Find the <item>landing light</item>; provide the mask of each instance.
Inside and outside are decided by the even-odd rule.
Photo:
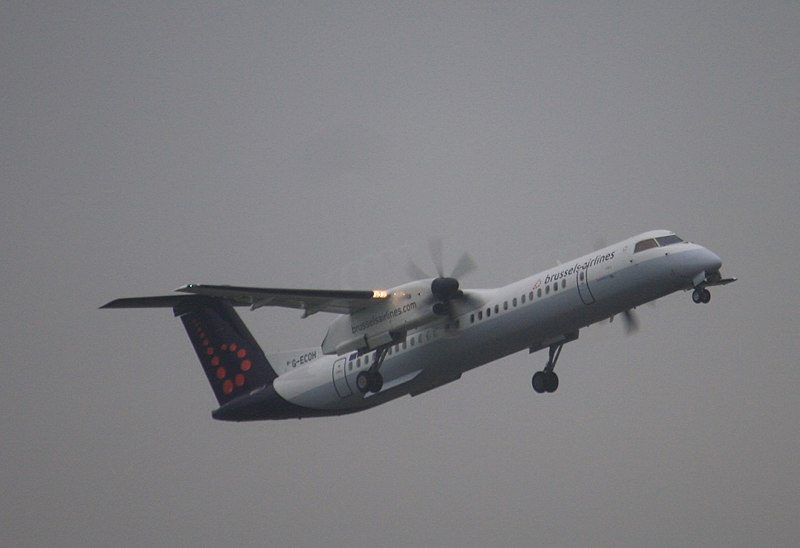
[[[388,298],[389,294],[389,292],[385,290],[373,290],[373,298],[376,299],[383,299]]]

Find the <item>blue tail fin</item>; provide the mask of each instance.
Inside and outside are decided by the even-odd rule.
[[[277,376],[260,347],[231,305],[219,299],[199,297],[192,297],[175,302],[174,314],[181,319],[218,401],[222,405],[257,388],[271,384]]]

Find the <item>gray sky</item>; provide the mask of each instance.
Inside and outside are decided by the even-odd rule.
[[[3,314],[0,407],[2,443],[0,545],[313,545],[790,546],[800,537],[800,345],[797,330],[800,184],[800,5],[796,2],[715,2],[361,3],[71,2],[10,2],[0,6],[0,102],[2,181],[0,260]],[[185,282],[322,287],[387,287],[404,282],[407,255],[428,267],[427,238],[443,236],[450,265],[467,249],[481,267],[465,281],[470,288],[502,285],[591,250],[599,240],[612,242],[651,228],[669,228],[718,252],[737,284],[715,290],[710,306],[695,306],[686,293],[640,308],[641,331],[627,338],[619,324],[593,326],[565,348],[559,363],[560,390],[547,398],[533,394],[529,377],[546,362],[546,354],[518,354],[473,371],[451,385],[350,417],[239,425],[212,421],[215,400],[181,326],[167,311],[97,311],[114,297],[163,294]],[[319,344],[330,315],[301,320],[295,311],[262,310],[242,315],[266,350]]]

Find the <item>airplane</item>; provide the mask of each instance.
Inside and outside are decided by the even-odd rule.
[[[344,415],[368,409],[406,395],[416,396],[460,378],[464,372],[525,349],[531,353],[547,348],[550,354],[544,367],[531,378],[535,393],[554,393],[560,382],[554,370],[564,344],[577,340],[580,329],[621,315],[631,332],[638,327],[632,309],[678,291],[691,291],[694,303],[709,303],[709,287],[729,284],[737,279],[721,277],[721,258],[705,247],[684,240],[669,230],[648,231],[505,286],[489,289],[462,289],[458,279],[476,267],[468,254],[462,255],[450,276],[444,276],[439,263],[438,277],[428,278],[412,262],[410,272],[422,278],[387,290],[345,290],[287,289],[190,284],[178,288],[179,295],[115,299],[100,308],[172,308],[175,316],[180,317],[220,405],[211,416],[222,421],[255,421]],[[319,312],[338,313],[319,346],[268,354],[263,351],[233,307],[248,306],[253,310],[271,305],[303,310],[303,318]]]

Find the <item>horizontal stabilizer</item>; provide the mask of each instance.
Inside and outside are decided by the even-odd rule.
[[[262,350],[230,303],[225,299],[194,295],[175,295],[116,299],[102,306],[103,309],[124,308],[170,308],[181,320],[214,392],[218,402],[222,406],[257,389],[261,389],[272,384],[277,375]]]
[[[120,298],[112,301],[100,307],[101,309],[124,308],[173,308],[191,301],[197,301],[198,297],[185,295],[176,295],[174,296],[160,296],[146,297]]]

